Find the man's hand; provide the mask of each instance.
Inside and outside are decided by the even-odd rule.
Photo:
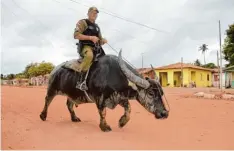
[[[107,43],[107,41],[104,37],[101,42],[102,46],[103,45]]]
[[[89,36],[89,40],[90,40],[96,44],[98,42],[99,38],[95,36]]]

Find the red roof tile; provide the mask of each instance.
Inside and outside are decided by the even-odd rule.
[[[138,71],[138,72],[142,74],[146,73],[152,70],[151,68],[140,68],[136,70]]]
[[[168,65],[160,67],[155,68],[156,70],[159,69],[157,70],[170,69],[181,69],[181,63],[179,62],[177,63]],[[193,65],[193,64],[186,63],[182,63],[182,67],[185,68],[189,68],[198,69],[202,70],[213,71],[212,69],[205,68]]]

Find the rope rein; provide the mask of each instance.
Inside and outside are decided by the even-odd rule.
[[[165,95],[162,95],[161,91],[158,85],[159,84],[161,86],[159,82],[157,80],[157,85],[156,83],[157,87],[158,90],[160,94],[160,96],[165,96],[164,97],[165,99],[168,107],[168,111],[167,109],[168,113],[170,111],[170,107],[167,99],[163,90],[162,88],[162,90],[164,94]],[[110,47],[110,48],[116,52],[117,54],[118,52],[108,43],[107,43]],[[128,63],[135,69],[137,68],[134,66],[125,59],[124,60]],[[146,96],[146,94],[144,98],[144,99],[141,97],[144,101]],[[153,68],[151,64],[152,70]],[[157,76],[155,72],[156,78]],[[154,96],[155,98],[155,95]],[[140,97],[140,96],[139,95],[139,97]]]

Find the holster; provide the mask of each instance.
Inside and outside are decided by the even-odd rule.
[[[104,55],[105,55],[105,53],[102,47],[100,46],[97,47],[93,46],[93,51],[94,59],[96,62],[98,58]],[[83,58],[84,57],[82,53],[82,50],[85,44],[81,42],[77,43],[76,42],[77,48],[77,53]],[[91,44],[86,44],[89,45]]]
[[[83,59],[84,56],[82,54],[83,45],[80,41],[79,43],[76,43],[77,47],[77,52]]]

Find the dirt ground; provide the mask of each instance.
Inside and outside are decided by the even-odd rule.
[[[130,101],[132,109],[131,119],[127,125],[122,129],[118,128],[118,121],[123,113],[123,109],[119,106],[113,110],[107,110],[107,122],[112,127],[112,131],[107,133],[102,132],[99,128],[99,116],[95,104],[85,104],[81,105],[75,109],[76,114],[83,121],[78,123],[71,122],[69,113],[66,106],[66,98],[63,96],[57,96],[52,102],[48,112],[47,121],[44,122],[38,117],[44,105],[44,100],[46,88],[24,88],[3,86],[1,95],[2,113],[1,119],[2,133],[2,149],[54,149],[138,149],[230,149],[234,149],[234,101],[220,100],[199,99],[192,97],[188,97],[191,93],[200,91],[202,89],[170,88],[164,88],[171,109],[169,118],[165,120],[157,120],[140,105],[134,100]],[[212,91],[207,88],[202,91]]]

